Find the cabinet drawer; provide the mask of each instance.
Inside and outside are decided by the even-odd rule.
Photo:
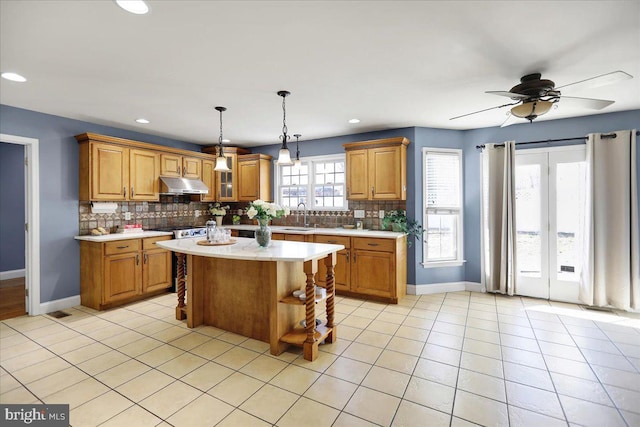
[[[147,238],[143,239],[143,250],[163,249],[159,247],[154,244],[159,241],[170,240],[172,239],[172,236],[159,236],[157,237]]]
[[[356,249],[371,250],[375,251],[394,252],[396,243],[394,239],[376,238],[354,238],[353,241],[355,250]]]
[[[315,242],[318,243],[339,244],[344,245],[346,249],[350,248],[350,237],[346,236],[325,235],[317,234],[315,236]]]
[[[140,239],[130,239],[126,240],[122,240],[109,242],[104,242],[105,255],[110,255],[119,254],[138,251],[140,250]]]

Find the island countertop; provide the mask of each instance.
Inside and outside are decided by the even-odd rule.
[[[303,262],[323,258],[329,254],[345,249],[343,245],[335,244],[313,243],[288,241],[272,240],[268,248],[259,247],[255,239],[237,237],[235,244],[215,246],[205,246],[196,244],[203,238],[193,238],[162,241],[155,244],[160,247],[174,252],[205,257],[257,261],[270,261]]]
[[[273,233],[312,235],[318,234],[325,235],[334,235],[354,237],[364,237],[377,238],[398,239],[404,237],[404,233],[398,232],[364,229],[365,230],[347,229],[340,227],[336,228],[310,227],[286,226],[273,226],[272,224],[271,229]],[[258,225],[243,224],[239,225],[223,225],[223,227],[233,230],[241,230],[254,231],[258,229]]]

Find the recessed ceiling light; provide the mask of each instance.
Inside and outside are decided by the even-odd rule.
[[[222,139],[222,142],[225,143],[229,143],[232,141],[229,139]]]
[[[149,12],[149,7],[144,1],[140,0],[116,0],[117,5],[126,11],[131,13],[140,15],[145,14]]]
[[[16,73],[10,72],[5,72],[1,74],[1,77],[8,80],[16,82],[26,82],[27,80],[26,78]]]
[[[148,124],[151,122],[148,120],[143,118],[139,118],[135,120],[137,123],[144,124]]]
[[[361,123],[360,122],[360,120],[356,118],[355,118],[348,120],[348,123],[353,124]]]

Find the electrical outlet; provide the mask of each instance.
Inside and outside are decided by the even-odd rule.
[[[354,218],[365,218],[365,211],[363,210],[354,210]]]
[[[194,216],[197,218],[201,215],[201,211],[199,210],[195,210],[194,212]]]
[[[380,219],[383,219],[385,216],[385,211],[383,210],[379,210],[378,215]]]
[[[124,219],[126,220],[130,220],[132,219],[131,212],[128,212],[128,211],[124,213]]]

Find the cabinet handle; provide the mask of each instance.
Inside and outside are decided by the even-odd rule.
[[[123,187],[123,194],[125,198],[126,196],[126,187]]]
[[[134,197],[134,188],[132,185],[131,190],[131,197]]]
[[[375,194],[375,190],[373,186],[372,185],[371,190],[372,198]]]
[[[335,240],[328,240],[327,243],[334,244],[338,242]]]
[[[178,171],[177,169],[178,175],[182,175],[181,172],[181,168],[182,167],[178,166]]]
[[[350,257],[350,252],[346,252],[346,259],[347,263],[349,263]]]
[[[349,187],[347,187],[346,192],[346,196],[349,197],[349,193],[350,191]]]
[[[139,265],[139,254],[137,254],[136,257],[136,265]]]
[[[379,244],[375,243],[368,243],[368,246],[379,246]]]
[[[148,260],[148,254],[144,254],[144,264],[147,264]]]
[[[118,246],[117,249],[124,249],[129,247],[128,245],[126,246]]]

